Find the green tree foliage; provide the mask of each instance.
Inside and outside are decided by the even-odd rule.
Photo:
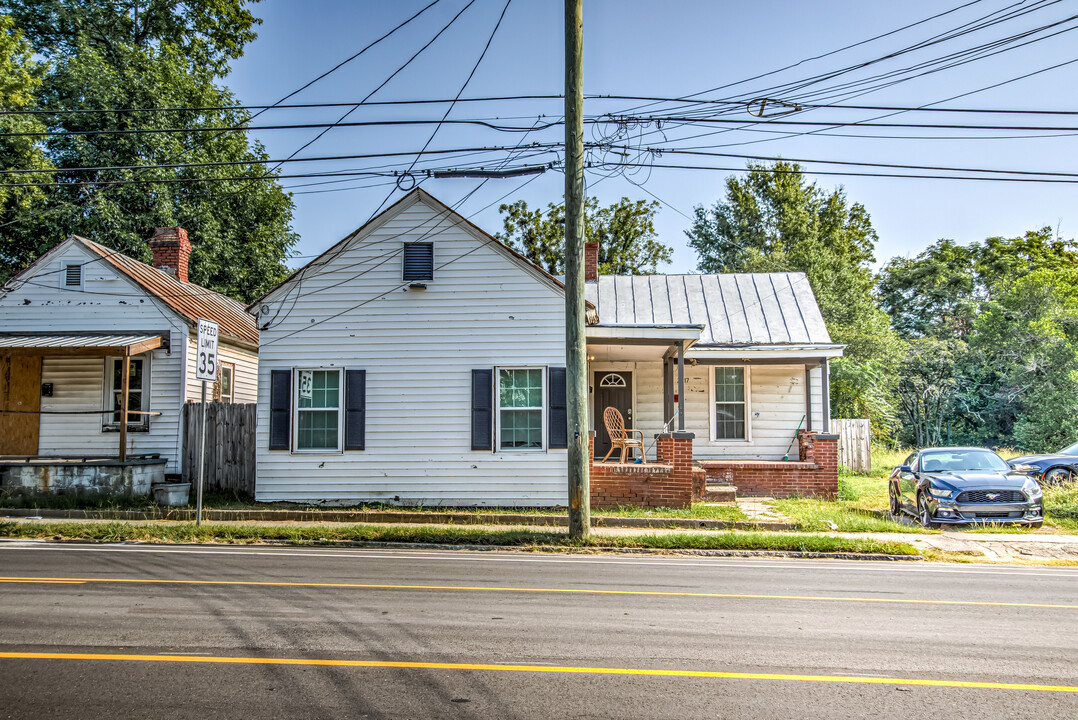
[[[1041,452],[1073,442],[1078,436],[1078,267],[1040,268],[1010,283],[982,308],[970,344],[999,377],[999,393],[1009,398],[1014,416],[1012,435],[1013,442],[1020,448]]]
[[[600,207],[597,198],[591,197],[585,202],[585,240],[599,242],[599,271],[604,274],[632,275],[655,273],[659,263],[671,261],[671,248],[658,241],[653,220],[659,206],[658,202],[632,201],[626,198],[606,207]],[[524,200],[513,203],[503,205],[498,209],[503,215],[504,231],[497,236],[510,247],[553,274],[564,274],[564,236],[565,206],[549,204],[546,210],[530,209]]]
[[[966,338],[971,330],[974,316],[980,300],[974,269],[978,254],[976,248],[959,245],[944,238],[913,258],[893,258],[880,274],[879,293],[882,305],[890,315],[895,328],[904,338]]]
[[[31,59],[31,49],[10,17],[0,14],[0,108],[8,110],[23,110],[35,107],[44,67]],[[0,167],[7,169],[32,170],[48,170],[51,166],[39,144],[31,137],[0,136]],[[0,187],[0,225],[5,225],[10,219],[39,212],[43,209],[47,194],[40,188]],[[16,226],[0,227],[0,283],[7,279],[4,269],[15,265],[14,248],[18,245],[29,245],[38,255],[48,246],[35,246],[35,239]],[[10,115],[0,115],[0,133],[33,133],[45,130],[45,124],[35,115]],[[51,175],[30,173],[17,175],[6,175],[4,182],[41,183],[51,181]]]
[[[13,243],[11,272],[19,270],[70,233],[80,234],[145,261],[151,258],[147,242],[156,226],[185,226],[193,243],[190,280],[243,299],[251,299],[275,284],[288,272],[284,261],[297,238],[291,229],[292,199],[266,171],[264,149],[242,131],[200,132],[198,128],[242,126],[249,116],[242,110],[185,110],[173,112],[69,113],[74,109],[178,107],[199,108],[236,105],[235,97],[216,82],[231,58],[239,57],[256,21],[244,8],[244,0],[204,0],[197,2],[116,3],[93,0],[50,0],[44,3],[0,0],[24,26],[35,50],[51,60],[38,95],[39,106],[47,111],[50,130],[80,131],[182,128],[183,132],[98,135],[64,135],[48,138],[45,153],[59,170],[56,179],[79,184],[49,190],[49,212],[22,222],[22,237],[34,240]],[[73,169],[82,167],[118,168],[85,173]],[[211,167],[184,167],[190,163],[222,163]],[[255,180],[231,180],[226,178],[254,176]]]
[[[886,434],[895,416],[892,395],[895,370],[903,348],[874,294],[874,278],[870,266],[877,237],[866,209],[858,203],[849,203],[841,188],[829,192],[805,180],[797,164],[779,161],[771,165],[749,163],[747,176],[727,178],[725,199],[708,208],[697,206],[693,226],[686,232],[690,245],[699,253],[699,269],[704,272],[805,272],[833,341],[847,345],[845,357],[833,364],[832,407],[837,417],[871,417],[877,435]]]
[[[934,338],[918,338],[911,341],[899,369],[900,379],[896,388],[906,437],[902,438],[919,447],[944,444],[948,441],[950,426],[960,388],[956,370],[961,364],[966,348],[965,343],[957,340],[938,340]]]

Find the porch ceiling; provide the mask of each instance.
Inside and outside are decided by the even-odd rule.
[[[586,341],[589,358],[592,362],[650,361],[661,362],[681,341],[687,349],[699,338],[703,325],[605,325],[599,324],[586,327]]]
[[[0,333],[0,355],[85,355],[94,356],[135,355],[164,346],[163,334],[104,334],[83,332],[78,333],[18,334]]]

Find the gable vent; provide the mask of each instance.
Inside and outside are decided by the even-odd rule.
[[[64,286],[77,288],[82,286],[82,264],[70,264],[65,267],[64,278]]]
[[[433,243],[404,243],[403,276],[403,281],[433,281]]]

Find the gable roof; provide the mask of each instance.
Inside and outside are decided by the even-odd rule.
[[[190,326],[195,326],[199,317],[217,322],[223,335],[246,344],[258,346],[258,329],[254,318],[247,312],[241,303],[227,296],[192,283],[188,283],[114,250],[77,235],[73,235],[68,238],[79,243],[134,282],[150,295],[161,301],[178,315]]]
[[[762,273],[756,274],[615,276],[601,274],[596,282],[586,283],[585,294],[596,305],[602,323],[617,325],[697,324],[704,326],[696,348],[759,345],[828,345],[832,342],[806,276],[802,273]]]
[[[300,279],[309,268],[317,267],[323,263],[323,259],[340,253],[348,244],[361,239],[390,219],[418,202],[424,202],[445,219],[474,237],[479,242],[487,244],[543,283],[560,293],[565,293],[565,286],[562,281],[482,229],[425,190],[417,187],[398,201],[300,268],[283,281],[247,306],[249,311],[283,288]],[[589,313],[594,316],[594,306],[589,302],[585,302]]]

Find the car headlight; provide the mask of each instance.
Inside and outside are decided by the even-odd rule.
[[[1042,495],[1042,491],[1038,482],[1032,478],[1028,478],[1023,485],[1023,491],[1027,493],[1030,498],[1037,498]]]
[[[1013,466],[1012,466],[1014,471],[1019,473],[1026,474],[1040,473],[1040,468],[1034,465],[1026,464],[1018,464]]]
[[[935,486],[931,486],[931,492],[935,497],[944,498],[951,498],[955,491],[940,488]]]

